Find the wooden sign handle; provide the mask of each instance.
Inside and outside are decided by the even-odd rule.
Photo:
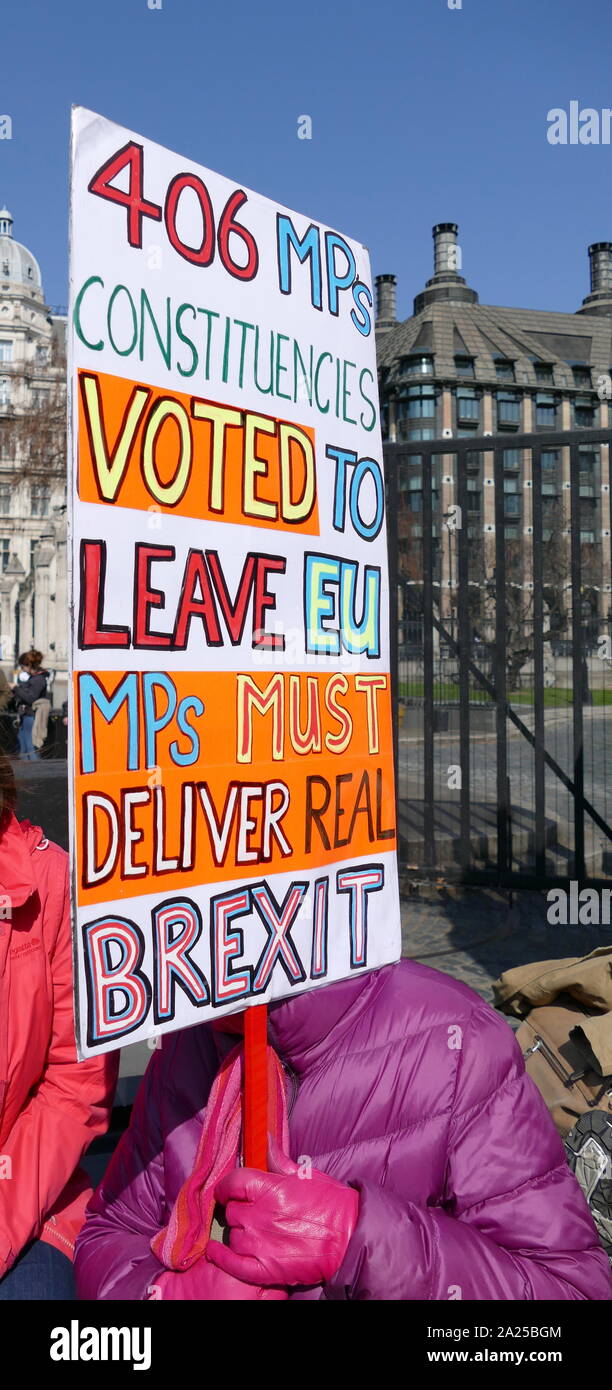
[[[243,1143],[244,1165],[267,1171],[268,1126],[268,1094],[267,1039],[268,1010],[266,1005],[257,1005],[244,1010],[244,1052],[245,1056],[243,1110]]]

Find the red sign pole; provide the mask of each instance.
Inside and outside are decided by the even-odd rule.
[[[268,1117],[267,1036],[267,1005],[257,1005],[244,1010],[244,1049],[245,1057],[243,1106],[244,1162],[245,1166],[257,1168],[263,1171],[267,1171]]]

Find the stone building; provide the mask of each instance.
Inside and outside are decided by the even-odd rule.
[[[13,218],[5,207],[0,212],[0,662],[11,679],[18,653],[33,645],[42,650],[46,666],[55,673],[53,696],[56,707],[67,696],[67,636],[65,400],[65,312],[54,311],[46,304],[39,265],[33,254],[13,237]]]
[[[414,313],[402,323],[396,317],[396,276],[377,276],[377,338],[384,439],[394,442],[491,435],[504,436],[504,521],[507,541],[515,541],[524,577],[528,580],[531,526],[531,451],[513,448],[513,436],[522,432],[572,431],[609,426],[612,350],[612,243],[597,243],[589,248],[591,289],[573,314],[483,305],[463,276],[457,224],[445,223],[434,226],[434,273],[414,300]],[[580,445],[580,523],[583,569],[593,618],[607,619],[611,604],[609,478],[608,446]],[[476,451],[467,454],[468,533],[476,555],[495,530],[492,454]],[[555,534],[569,534],[569,447],[542,452],[543,540],[554,542]],[[442,595],[453,590],[453,545],[447,544],[443,520],[456,500],[451,457],[434,459],[435,544]],[[400,482],[404,535],[418,541],[423,494],[419,455],[405,466]]]

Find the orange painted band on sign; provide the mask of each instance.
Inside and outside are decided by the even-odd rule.
[[[92,903],[197,885],[305,869],[395,849],[394,787],[388,674],[180,672],[76,673],[75,678],[76,784],[79,903]]]
[[[315,430],[281,419],[93,371],[79,371],[78,493],[81,500],[154,512],[318,535],[319,525],[316,484]]]

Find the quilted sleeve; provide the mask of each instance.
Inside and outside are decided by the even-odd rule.
[[[375,1184],[360,1183],[360,1216],[341,1268],[322,1292],[326,1299],[421,1300],[609,1300],[612,1296],[612,1276],[607,1256],[601,1247],[584,1196],[566,1164],[563,1147],[543,1101],[524,1069],[521,1052],[508,1025],[486,1006],[476,1008],[465,1031],[458,1061],[453,1111],[448,1134],[448,1161],[442,1205],[426,1208],[403,1202]]]

